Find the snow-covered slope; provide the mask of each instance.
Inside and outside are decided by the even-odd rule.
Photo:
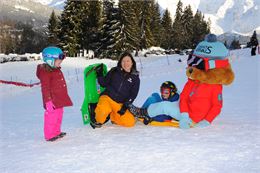
[[[43,140],[43,111],[40,87],[26,88],[0,84],[0,160],[0,172],[5,173],[86,173],[90,172],[95,173],[167,173],[175,172],[182,173],[217,173],[221,172],[244,173],[259,173],[260,167],[260,108],[260,80],[259,76],[260,56],[250,57],[250,48],[231,52],[230,58],[236,78],[233,84],[223,89],[224,106],[221,113],[210,127],[184,130],[168,127],[157,127],[145,126],[138,122],[134,128],[125,128],[107,123],[103,128],[93,130],[90,126],[83,126],[80,110],[84,96],[83,71],[87,65],[100,62],[106,63],[110,69],[118,62],[109,60],[90,60],[70,58],[65,59],[62,67],[68,86],[69,93],[74,103],[73,107],[65,108],[62,129],[69,134],[61,140],[51,143]],[[173,55],[171,56],[137,57],[136,59],[141,79],[141,88],[135,103],[139,107],[151,93],[158,90],[161,82],[168,80],[174,81],[181,92],[186,81],[185,70],[187,56]],[[0,79],[18,81],[29,83],[38,81],[35,75],[36,66],[40,61],[15,62],[0,64]],[[184,60],[179,63],[179,59]]]

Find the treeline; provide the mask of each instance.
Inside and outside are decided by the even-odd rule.
[[[44,47],[48,45],[46,32],[38,31],[33,29],[33,25],[29,23],[24,23],[6,19],[0,21],[0,53],[6,53],[4,54],[15,53],[19,54],[30,53],[37,53],[41,52]]]
[[[198,42],[202,40],[206,34],[210,32],[210,21],[205,21],[203,14],[198,11],[194,15],[190,6],[183,7],[183,4],[180,0],[178,3],[174,20],[170,17],[170,12],[166,9],[161,18],[159,4],[152,0],[141,1],[131,0],[119,0],[116,6],[113,0],[82,1],[68,0],[65,5],[64,10],[60,16],[56,16],[54,12],[50,16],[48,28],[48,41],[49,45],[56,45],[62,47],[70,56],[74,56],[82,49],[95,51],[95,57],[117,58],[122,51],[127,50],[136,51],[148,48],[152,46],[159,46],[166,49],[177,49],[194,48]]]

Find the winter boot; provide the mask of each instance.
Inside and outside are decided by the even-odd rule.
[[[49,139],[46,141],[52,142],[56,141],[59,137],[57,136],[54,137]]]
[[[66,134],[66,132],[62,132],[57,136],[60,138],[64,137]]]
[[[89,107],[90,117],[90,124],[93,129],[98,128],[99,128],[103,125],[101,124],[96,122],[95,115],[95,109],[97,105],[96,103],[89,103]]]
[[[135,106],[132,104],[130,104],[128,108],[128,109],[135,117],[144,119],[144,121],[143,121],[145,125],[149,124],[152,120],[153,119],[149,116],[146,108],[139,108]]]

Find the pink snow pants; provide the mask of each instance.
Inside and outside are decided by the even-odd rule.
[[[44,136],[46,140],[50,139],[60,134],[61,132],[61,126],[63,114],[63,108],[57,108],[59,109],[55,109],[53,112],[49,112],[45,110],[44,115]]]

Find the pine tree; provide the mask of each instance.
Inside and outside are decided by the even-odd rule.
[[[80,28],[81,26],[80,41],[81,49],[92,50],[95,52],[98,47],[99,45],[100,47],[101,31],[101,2],[97,0],[98,1],[84,1],[81,6],[81,23]]]
[[[65,5],[64,10],[61,15],[61,19],[59,37],[60,41],[59,45],[63,48],[62,49],[66,51],[69,56],[75,56],[78,51],[79,51],[80,47],[80,39],[79,39],[81,31],[81,21],[82,19],[80,15],[81,15],[81,7],[83,2],[84,4],[84,1],[80,1],[68,0]]]
[[[184,44],[180,47],[183,49],[191,48],[192,46],[192,38],[193,34],[197,34],[195,33],[193,33],[193,13],[190,5],[186,6],[188,7],[185,7],[182,17],[183,34],[183,39],[182,37],[183,43]]]
[[[121,52],[117,47],[118,42],[117,37],[119,33],[120,29],[120,20],[119,9],[114,7],[114,1],[112,0],[104,0],[103,3],[103,24],[101,32],[102,32],[101,46],[98,48],[97,52],[100,57],[103,58],[103,57],[108,58],[116,59]]]
[[[135,12],[134,1],[132,0],[127,1],[123,0],[119,0],[118,7],[119,5],[120,15],[121,30],[120,34],[121,50],[131,50],[129,51],[137,50],[138,48],[138,20],[137,16]]]
[[[198,43],[202,41],[207,34],[210,33],[210,20],[207,22],[206,22],[202,13],[198,10],[197,11],[193,18],[192,25],[192,30],[191,41],[192,44],[191,44],[190,48],[195,48]]]
[[[151,23],[151,1],[145,1],[141,2],[141,8],[140,23],[140,49],[146,49],[152,46],[152,42],[153,38],[150,25]]]
[[[160,46],[161,44],[161,39],[162,41],[161,36],[162,29],[161,22],[160,11],[158,2],[156,3],[152,0],[151,3],[151,25],[150,23],[151,31],[153,36],[153,40],[152,45],[156,46]]]
[[[163,15],[161,24],[162,26],[162,33],[161,31],[162,42],[161,47],[163,47],[165,49],[169,49],[171,46],[171,42],[172,38],[171,38],[172,22],[172,18],[171,20],[170,14],[168,10],[169,9],[166,9]]]
[[[182,10],[183,6],[183,4],[180,0],[177,5],[175,16],[175,18],[173,23],[172,32],[172,37],[171,35],[172,41],[172,47],[174,48],[181,49],[183,46],[183,42],[184,34],[182,26],[182,22],[183,8]]]
[[[54,10],[53,10],[50,17],[48,27],[48,44],[50,45],[57,46],[59,42],[58,37],[58,19],[56,15],[55,14]]]

